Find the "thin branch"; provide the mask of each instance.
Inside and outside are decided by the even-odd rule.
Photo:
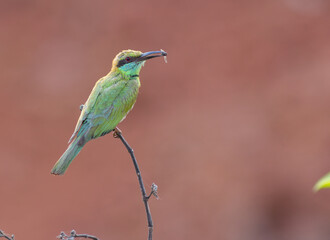
[[[125,146],[131,157],[135,168],[139,183],[142,195],[142,199],[144,203],[147,217],[148,225],[148,240],[152,240],[153,227],[153,223],[150,210],[148,203],[149,198],[153,195],[158,199],[157,190],[158,189],[157,185],[153,183],[151,187],[151,192],[148,196],[146,193],[141,174],[137,161],[135,157],[133,149],[132,149],[122,135],[122,133],[119,128],[115,128],[113,136],[116,138],[119,138]]]
[[[100,240],[96,237],[91,235],[85,234],[76,234],[76,231],[75,230],[71,230],[69,237],[68,235],[67,235],[63,232],[61,232],[59,236],[56,237],[62,240],[74,240],[76,238],[88,238],[94,240]]]
[[[0,231],[0,239],[2,237],[7,239],[8,240],[14,240],[14,235],[12,234],[10,238],[8,235],[6,235],[1,229]]]
[[[158,200],[158,186],[154,183],[152,183],[151,187],[151,191],[149,195],[146,194],[146,191],[143,182],[140,170],[136,159],[133,150],[129,145],[122,135],[120,129],[116,128],[114,131],[114,135],[112,135],[116,138],[120,138],[120,139],[128,151],[132,159],[135,168],[139,183],[142,195],[142,198],[144,203],[147,216],[148,226],[148,240],[152,240],[153,227],[153,223],[148,202],[148,201],[153,194]],[[96,237],[91,235],[85,234],[76,234],[76,230],[72,230],[69,235],[67,235],[63,232],[61,232],[59,236],[56,237],[60,239],[61,240],[73,240],[76,238],[83,238],[95,240],[100,240]],[[15,240],[13,235],[10,237],[0,230],[0,238],[2,237],[7,239],[8,240]]]

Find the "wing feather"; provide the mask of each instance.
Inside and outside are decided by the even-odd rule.
[[[97,82],[85,104],[84,103],[84,108],[77,123],[75,130],[70,140],[71,141],[78,135],[83,125],[87,124],[90,128],[88,135],[89,135],[89,139],[102,136],[112,131],[123,118],[125,118],[130,109],[132,108],[136,100],[140,83],[138,79],[128,80],[124,80],[113,78],[105,78],[107,77],[101,79]]]

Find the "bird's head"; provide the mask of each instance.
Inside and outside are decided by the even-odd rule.
[[[167,56],[167,53],[164,51],[155,51],[147,52],[143,53],[139,51],[129,50],[125,50],[121,52],[114,58],[112,65],[112,71],[117,70],[118,70],[122,73],[127,76],[138,76],[142,66],[143,66],[146,60],[157,57]]]

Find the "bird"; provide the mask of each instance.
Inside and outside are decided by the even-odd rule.
[[[127,115],[133,107],[136,101],[141,83],[139,76],[140,70],[147,60],[158,57],[164,57],[166,61],[167,52],[163,51],[153,51],[142,53],[141,51],[129,50],[123,50],[113,59],[111,71],[105,76],[99,79],[92,90],[85,104],[80,106],[81,113],[76,125],[75,129],[68,143],[67,149],[55,164],[51,171],[51,174],[58,175],[63,175],[73,160],[88,141],[105,135],[113,131],[116,127]]]

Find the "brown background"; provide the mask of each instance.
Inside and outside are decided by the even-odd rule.
[[[78,232],[92,234],[104,239],[145,239],[147,234],[146,219],[135,173],[128,154],[120,142],[109,135],[88,143],[63,177],[50,176],[50,169],[66,148],[80,112],[78,108],[87,98],[96,80],[109,72],[113,57],[120,51],[129,48],[144,51],[164,49],[169,53],[167,65],[160,59],[150,60],[141,71],[142,88],[134,109],[120,126],[126,138],[133,147],[140,164],[146,185],[156,182],[159,187],[160,200],[151,199],[150,203],[155,225],[154,239],[208,239],[239,240],[278,239],[321,240],[330,238],[330,192],[326,190],[313,194],[312,188],[317,179],[330,170],[330,6],[327,0],[231,1],[122,1],[80,0],[34,1],[2,0],[0,4],[0,87],[1,114],[0,161],[0,229],[16,234],[16,240],[55,239],[61,230],[68,232],[73,228]]]

